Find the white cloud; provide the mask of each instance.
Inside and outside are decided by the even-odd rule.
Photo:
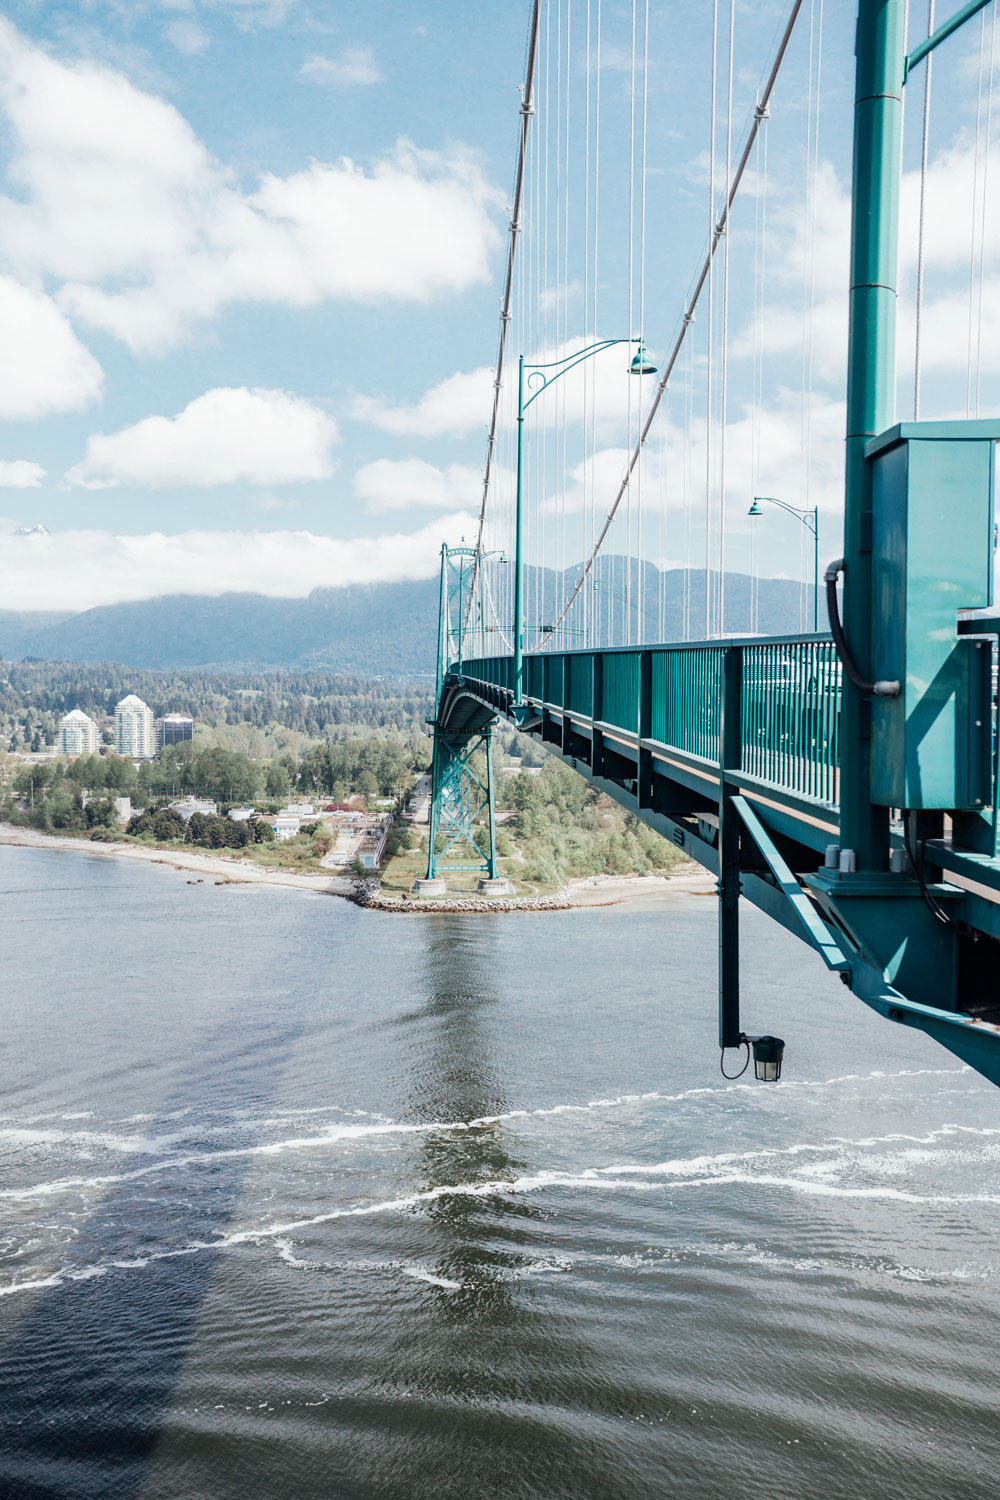
[[[464,506],[474,510],[478,505],[482,488],[482,473],[476,468],[455,464],[440,468],[418,459],[396,460],[381,459],[364,466],[357,471],[354,481],[355,492],[366,502],[366,508],[372,512],[408,510],[414,507],[431,507],[444,509]]]
[[[170,23],[166,28],[165,34],[170,43],[182,54],[191,56],[202,54],[209,46],[211,40],[206,30],[192,20],[180,19]]]
[[[308,401],[277,390],[216,388],[191,401],[176,417],[151,416],[112,435],[96,434],[88,439],[85,459],[66,474],[69,482],[89,488],[108,488],[123,483],[155,487],[182,486],[204,487],[241,482],[266,485],[326,479],[334,472],[330,449],[338,437],[334,420]]]
[[[66,318],[47,295],[28,289],[9,277],[0,275],[0,345],[6,353],[0,363],[0,417],[10,419],[34,419],[50,413],[80,410],[102,395],[103,373],[98,363],[78,340]]]
[[[46,470],[40,465],[32,461],[24,460],[0,460],[0,487],[21,489],[38,487],[46,476]]]
[[[229,591],[254,591],[273,597],[305,597],[313,588],[431,577],[438,571],[440,544],[471,533],[475,521],[469,513],[439,517],[416,534],[395,533],[344,540],[302,531],[193,531],[180,534],[116,535],[106,531],[84,530],[18,537],[9,523],[0,548],[0,588],[5,608],[17,610],[78,609],[183,592],[214,597]]]
[[[346,48],[338,57],[332,58],[320,55],[311,56],[301,65],[300,74],[311,81],[343,88],[370,85],[380,82],[382,77],[371,49],[367,47]]]
[[[369,167],[351,161],[315,162],[287,177],[263,176],[254,192],[245,192],[232,172],[212,158],[180,112],[103,65],[59,62],[25,40],[10,23],[0,20],[0,104],[10,135],[9,195],[0,197],[0,258],[22,281],[54,281],[59,304],[68,314],[121,339],[135,350],[158,351],[174,346],[195,325],[240,300],[303,307],[328,299],[428,301],[488,280],[490,254],[499,239],[490,212],[502,200],[484,179],[477,160],[460,147],[429,153],[404,140]]]
[[[355,420],[366,422],[395,435],[431,437],[459,435],[487,426],[492,399],[494,368],[482,367],[469,373],[459,373],[449,377],[432,388],[415,404],[392,406],[386,398],[357,396],[352,404],[351,415]]]

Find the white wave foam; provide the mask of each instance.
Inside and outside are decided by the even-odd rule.
[[[122,1137],[99,1132],[20,1129],[0,1130],[0,1138],[22,1145],[71,1144],[82,1150],[88,1143],[124,1154],[156,1155],[162,1158],[130,1172],[66,1177],[25,1187],[0,1190],[0,1200],[19,1200],[98,1190],[160,1172],[201,1166],[228,1159],[276,1156],[284,1153],[323,1150],[348,1142],[474,1130],[519,1120],[538,1119],[607,1110],[646,1102],[673,1103],[702,1095],[719,1095],[754,1087],[748,1083],[724,1086],[701,1086],[672,1095],[652,1091],[501,1113],[464,1120],[421,1122],[396,1122],[367,1115],[368,1123],[333,1123],[320,1133],[183,1155],[166,1153],[197,1128],[163,1137]],[[833,1079],[788,1084],[798,1088],[821,1088],[855,1079],[877,1080],[942,1074],[955,1076],[972,1072],[965,1068],[902,1070],[890,1075],[878,1070],[866,1075],[852,1074]],[[831,1143],[816,1145],[808,1143],[761,1153],[724,1154],[711,1158],[693,1158],[675,1170],[707,1170],[709,1165],[749,1159],[755,1156],[829,1150]],[[675,1169],[671,1162],[653,1165],[629,1165],[627,1171],[663,1174]],[[949,1124],[940,1133],[1000,1134],[996,1131]],[[934,1141],[934,1133],[926,1137],[888,1136],[877,1139],[883,1142],[911,1140],[918,1145]],[[869,1145],[875,1141],[843,1142],[835,1138],[833,1145]],[[615,1167],[600,1170],[614,1173]]]
[[[609,1176],[607,1168],[591,1168],[575,1173],[549,1171],[511,1179],[496,1179],[485,1182],[448,1184],[386,1200],[330,1210],[307,1217],[231,1231],[210,1242],[196,1241],[174,1249],[151,1252],[133,1260],[115,1260],[109,1264],[120,1269],[141,1269],[151,1262],[209,1251],[218,1252],[271,1241],[288,1262],[307,1269],[310,1265],[294,1255],[288,1237],[338,1220],[403,1213],[448,1197],[480,1198],[530,1194],[551,1190],[645,1193],[668,1190],[745,1186],[849,1200],[880,1200],[935,1207],[981,1204],[1000,1205],[999,1194],[927,1194],[881,1185],[845,1185],[797,1176],[790,1177],[741,1171],[727,1171],[687,1177],[671,1174],[669,1183],[655,1182],[649,1176]],[[81,1277],[83,1273],[64,1271],[42,1278],[0,1286],[0,1296],[59,1285],[65,1276]],[[106,1267],[87,1267],[85,1275],[101,1274]],[[406,1262],[399,1265],[411,1274]]]
[[[404,1274],[414,1279],[448,1290],[462,1290],[462,1283],[441,1276],[416,1266],[404,1267]]]

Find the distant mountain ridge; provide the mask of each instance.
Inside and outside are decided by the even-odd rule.
[[[0,655],[7,659],[34,658],[85,663],[108,661],[139,668],[266,668],[324,669],[373,676],[413,676],[434,671],[439,584],[433,580],[316,589],[305,598],[274,598],[252,593],[230,593],[211,597],[179,594],[96,608],[73,614],[0,611]],[[675,640],[683,637],[685,570],[659,571],[647,563],[642,576],[646,639]],[[767,635],[800,631],[800,586],[792,580],[759,580],[759,630]],[[742,634],[748,630],[750,579],[734,573],[726,578],[726,628]],[[687,594],[692,636],[700,635],[704,617],[705,573],[691,571]],[[553,573],[529,572],[527,598],[554,599],[564,595]],[[625,599],[624,560],[611,558],[596,584]],[[632,615],[637,624],[638,574],[633,564]],[[575,582],[579,569],[568,569],[567,576]]]

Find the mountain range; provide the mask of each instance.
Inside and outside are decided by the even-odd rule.
[[[434,671],[439,583],[433,580],[316,589],[305,598],[274,598],[252,593],[229,593],[211,597],[179,594],[94,608],[78,613],[0,611],[0,656],[10,660],[38,659],[90,663],[110,661],[141,668],[265,668],[325,669],[374,676],[413,676]],[[678,640],[684,635],[685,570],[660,571],[645,563],[642,576],[646,640]],[[804,622],[799,583],[785,579],[760,579],[759,584],[759,631],[764,634],[795,633],[811,625],[811,593]],[[750,614],[750,578],[745,574],[726,574],[726,627],[731,633],[747,633]],[[604,614],[617,610],[619,631],[626,593],[625,559],[608,558],[593,586],[605,594]],[[527,569],[526,593],[530,618],[532,601],[565,597],[565,589],[553,573]],[[693,637],[701,634],[704,620],[705,572],[689,572],[688,613]],[[631,600],[634,639],[638,619],[638,569],[633,562]],[[574,582],[579,569],[568,569],[567,580]],[[825,611],[819,625],[826,629]]]

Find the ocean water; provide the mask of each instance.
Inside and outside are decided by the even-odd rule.
[[[190,883],[183,872],[68,854],[1,848],[3,1017],[0,1113],[0,1496],[5,1500],[453,1500],[790,1497],[975,1500],[995,1495],[998,1459],[1000,1094],[929,1041],[873,1017],[793,939],[748,910],[744,1025],[786,1037],[786,1078],[776,1087],[720,1078],[715,1040],[714,903],[694,896],[664,907],[486,917],[390,917],[297,891]]]

